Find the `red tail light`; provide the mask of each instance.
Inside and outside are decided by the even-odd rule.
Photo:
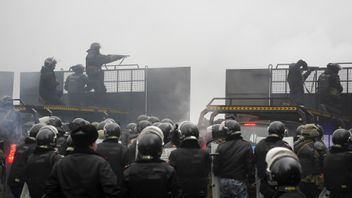
[[[10,151],[6,159],[7,163],[11,165],[13,163],[16,150],[16,144],[11,144],[10,147]]]
[[[256,125],[256,123],[244,123],[243,126],[248,127],[255,127]]]

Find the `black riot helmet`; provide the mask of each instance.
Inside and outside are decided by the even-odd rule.
[[[332,141],[334,145],[339,145],[344,146],[348,144],[351,138],[351,134],[348,130],[344,129],[338,129],[334,131],[332,137]]]
[[[163,119],[159,122],[164,123],[170,123],[172,125],[176,124],[169,118],[165,118]]]
[[[119,138],[120,136],[121,131],[120,126],[116,123],[107,123],[104,127],[105,134],[109,137],[115,137]]]
[[[183,140],[184,141],[188,139],[192,139],[197,140],[199,137],[199,131],[197,126],[193,123],[189,121],[186,121],[182,123],[181,124],[179,128],[179,129],[181,133],[181,137]]]
[[[55,57],[48,57],[50,58],[46,58],[44,62],[44,66],[48,68],[55,69],[55,68],[57,61],[53,58]]]
[[[337,73],[342,69],[340,65],[335,63],[330,63],[327,65],[327,69],[335,73]]]
[[[149,116],[142,114],[143,115],[139,115],[137,118],[137,123],[143,120],[148,120]]]
[[[272,122],[271,122],[268,128],[268,131],[269,135],[276,135],[282,138],[287,134],[287,130],[285,124],[280,121],[274,121]]]
[[[44,126],[41,128],[36,136],[37,146],[42,147],[52,146],[52,147],[56,146],[56,142],[58,133],[57,129],[53,126],[52,126],[46,125],[48,126]]]
[[[279,159],[272,164],[270,170],[270,174],[271,184],[277,184],[278,187],[286,186],[290,186],[294,187],[299,185],[301,178],[301,166],[299,162],[299,161],[294,158],[290,157],[284,157],[280,159]]]
[[[161,121],[160,120],[158,117],[154,116],[150,116],[147,120],[153,124]]]
[[[78,124],[80,126],[89,125],[90,124],[89,121],[86,120],[82,118],[76,118],[72,120],[72,123]]]
[[[42,123],[39,123],[34,125],[30,128],[29,132],[29,136],[31,139],[35,139],[37,134],[38,134],[39,130],[44,126],[46,126],[46,125]]]
[[[280,191],[280,187],[298,187],[301,177],[302,169],[301,171],[301,166],[297,157],[292,151],[286,148],[280,147],[276,147],[269,150],[266,156],[265,160],[267,164],[268,183],[272,186],[277,187]],[[286,189],[281,189],[284,190]]]
[[[74,73],[81,74],[84,72],[84,66],[82,64],[79,64],[75,65],[70,67],[70,68]]]
[[[142,160],[147,160],[156,159],[160,158],[162,151],[162,139],[157,134],[153,133],[142,133],[138,139],[137,145],[138,151],[140,155]]]
[[[54,126],[54,127],[58,128],[62,127],[62,121],[59,117],[55,116],[50,116],[49,120],[48,121],[48,125]]]
[[[170,141],[170,137],[169,137],[171,132],[173,129],[173,125],[167,122],[165,123],[161,123],[157,126],[160,128],[164,135],[164,142],[166,143]]]
[[[130,132],[135,132],[136,130],[137,124],[135,123],[130,123],[128,124],[127,124],[126,128],[128,131],[128,132],[132,133]]]
[[[138,122],[137,127],[137,132],[139,133],[145,128],[152,125],[152,123],[151,123],[147,120],[142,120]]]
[[[223,131],[225,133],[226,137],[229,137],[235,135],[241,135],[241,129],[240,125],[237,121],[228,119],[228,120],[223,121],[220,125],[220,126],[219,130]]]

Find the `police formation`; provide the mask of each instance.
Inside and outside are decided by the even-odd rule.
[[[316,92],[318,97],[318,102],[322,110],[339,114],[341,111],[341,95],[343,88],[340,82],[340,78],[338,74],[341,69],[341,65],[334,63],[329,63],[326,68],[324,72],[318,77],[317,86]],[[304,94],[305,90],[309,93],[310,92],[305,86],[305,82],[313,70],[319,69],[316,67],[308,67],[307,63],[300,59],[297,63],[293,63],[289,65],[287,80],[290,90],[290,97],[293,103],[300,105],[304,105],[305,101],[303,99]]]
[[[87,51],[86,62],[86,74],[84,74],[84,67],[81,63],[70,67],[70,70],[75,73],[68,76],[65,82],[64,87],[68,94],[69,105],[79,106],[83,105],[82,102],[82,98],[84,98],[84,94],[88,93],[94,89],[94,101],[101,101],[101,104],[104,99],[104,95],[106,92],[106,88],[104,84],[104,72],[101,67],[105,64],[113,62],[128,57],[125,55],[104,55],[99,52],[101,47],[99,43],[92,43],[90,47]],[[44,104],[57,105],[61,105],[64,103],[61,99],[62,95],[62,91],[58,90],[58,86],[61,84],[57,80],[54,72],[57,62],[53,57],[50,57],[45,60],[41,70],[40,80],[39,87],[39,98],[40,102]]]
[[[30,197],[34,198],[47,197],[129,197],[133,198],[144,197],[184,197],[188,198],[231,197],[299,198],[304,197],[352,197],[352,171],[351,132],[344,129],[337,129],[332,136],[332,146],[329,151],[322,140],[323,130],[319,125],[311,124],[302,125],[297,128],[297,135],[293,148],[282,139],[288,134],[285,125],[279,121],[272,122],[267,129],[268,136],[259,142],[253,150],[252,144],[242,138],[240,124],[231,117],[211,126],[204,132],[200,132],[197,126],[189,121],[175,123],[168,118],[160,119],[154,116],[141,115],[136,119],[136,123],[131,123],[122,128],[112,119],[92,123],[82,118],[77,118],[68,123],[64,123],[56,116],[39,118],[40,123],[33,125],[28,132],[27,136],[17,148],[7,183],[14,197]]]

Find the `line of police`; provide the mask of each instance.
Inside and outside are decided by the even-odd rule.
[[[104,73],[102,69],[102,65],[109,63],[128,57],[129,56],[123,55],[104,55],[99,52],[101,47],[99,43],[92,43],[90,47],[87,51],[86,62],[86,76],[84,73],[84,67],[82,64],[78,64],[71,67],[70,68],[74,73],[68,76],[66,80],[64,85],[64,89],[68,92],[68,97],[69,105],[77,106],[81,106],[84,96],[84,94],[88,93],[92,90],[94,90],[94,101],[99,103],[103,99],[106,92],[106,88],[104,84]],[[62,95],[62,91],[58,90],[59,83],[56,79],[55,72],[54,72],[57,62],[53,57],[45,59],[44,64],[41,69],[41,72],[39,86],[39,94],[41,103],[46,104],[58,105],[62,105],[63,103],[61,99]]]
[[[210,126],[205,138],[200,141],[199,131],[196,125],[188,121],[182,122],[179,127],[169,119],[160,120],[156,117],[142,115],[137,118],[137,124],[131,123],[122,132],[120,126],[110,118],[100,123],[91,123],[81,118],[74,119],[66,129],[59,118],[55,116],[40,119],[41,123],[34,125],[29,131],[29,135],[17,149],[9,177],[8,184],[15,197],[20,197],[26,191],[22,189],[25,182],[32,198],[43,197],[208,197],[210,168],[213,160],[213,172],[220,180],[220,197],[248,197],[248,191],[253,188],[255,168],[260,182],[260,192],[266,197],[317,197],[324,186],[330,191],[330,197],[352,197],[352,152],[350,152],[351,133],[344,129],[339,129],[334,132],[332,140],[334,144],[329,151],[321,140],[323,132],[319,126],[312,124],[304,125],[298,128],[298,136],[293,150],[283,139],[287,131],[283,123],[278,121],[272,122],[268,128],[268,136],[257,144],[254,152],[250,143],[242,139],[240,124],[233,119],[228,119],[216,125]],[[214,141],[219,144],[215,155],[211,158],[209,148]],[[161,159],[163,149],[173,149],[166,162]],[[207,147],[202,147],[202,142],[207,143]],[[99,140],[99,133],[103,140]]]
[[[316,92],[318,97],[318,101],[322,110],[336,113],[341,114],[341,95],[343,88],[340,82],[340,78],[338,74],[341,69],[341,65],[334,63],[329,63],[326,68],[324,72],[319,75],[317,82],[317,87]],[[307,63],[300,59],[297,63],[293,63],[289,65],[287,80],[290,90],[290,97],[294,103],[300,105],[304,105],[304,101],[303,97],[305,88],[309,94],[310,91],[305,87],[305,82],[313,70],[319,69],[316,67],[308,67]]]

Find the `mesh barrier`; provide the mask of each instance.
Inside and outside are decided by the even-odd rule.
[[[272,75],[271,93],[276,94],[289,94],[290,90],[288,85],[287,80],[288,69],[272,69],[272,72],[271,77]],[[341,93],[352,93],[352,68],[343,68],[339,73],[341,85],[343,86],[343,92]],[[305,93],[316,93],[317,83],[319,77],[324,71],[324,69],[319,69],[321,70],[316,70],[312,72],[305,82]]]
[[[108,93],[129,92],[144,92],[145,90],[145,69],[118,69],[114,70],[105,70],[104,73],[104,83],[106,87]],[[65,82],[68,76],[74,72],[66,71],[64,73],[64,82]],[[66,92],[68,91],[64,90],[64,94],[68,93]]]

